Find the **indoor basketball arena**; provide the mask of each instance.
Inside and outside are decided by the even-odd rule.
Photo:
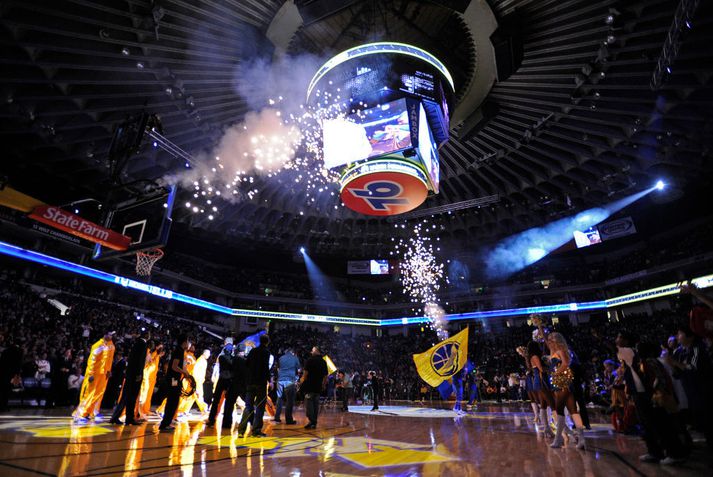
[[[697,0],[10,0],[0,3],[0,377],[0,475],[81,477],[198,476],[712,476],[713,472],[713,4]]]

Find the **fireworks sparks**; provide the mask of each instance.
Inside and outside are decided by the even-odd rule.
[[[339,201],[337,192],[338,172],[323,167],[322,156],[322,124],[325,119],[343,116],[345,104],[336,102],[326,105],[321,103],[315,107],[301,105],[299,113],[290,113],[282,108],[282,96],[268,101],[269,106],[258,112],[248,112],[243,122],[228,128],[211,154],[199,156],[193,165],[187,163],[188,170],[168,178],[168,182],[181,182],[192,190],[193,200],[186,210],[211,215],[207,219],[212,220],[218,216],[221,202],[258,201],[262,188],[269,182],[289,189],[296,200],[292,201],[302,216],[307,207],[315,208],[317,212],[333,211],[344,205]]]
[[[425,220],[413,226],[413,236],[396,241],[395,254],[401,257],[400,264],[401,278],[404,292],[425,316],[429,318],[431,327],[442,341],[449,336],[444,318],[445,312],[438,304],[437,294],[444,280],[444,265],[439,262],[434,252],[434,242],[439,238],[433,239],[428,235],[428,230],[432,230]],[[435,251],[441,251],[436,244]],[[401,227],[406,227],[402,223]]]

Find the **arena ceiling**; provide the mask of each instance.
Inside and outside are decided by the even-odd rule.
[[[482,197],[498,196],[490,206],[436,214],[432,218],[444,240],[491,240],[646,188],[661,176],[680,189],[711,177],[713,55],[709,47],[713,39],[711,5],[703,1],[682,33],[683,43],[660,87],[650,86],[679,2],[668,0],[491,0],[487,1],[501,29],[498,69],[501,76],[478,111],[471,111],[465,126],[454,130],[451,141],[441,150],[442,193],[428,199],[423,208],[442,207]],[[265,34],[284,2],[280,0],[119,0],[9,1],[1,5],[0,135],[3,146],[0,170],[14,186],[56,205],[90,197],[102,200],[108,186],[108,150],[113,128],[129,115],[145,110],[160,115],[166,137],[192,155],[211,148],[228,125],[239,122],[251,107],[235,87],[255,57],[271,57],[275,50]],[[296,0],[304,22],[288,39],[287,53],[326,55],[375,39],[414,43],[438,55],[454,75],[457,89],[464,91],[477,79],[479,54],[474,32],[461,15],[470,2]],[[344,208],[300,206],[301,191],[264,181],[256,198],[228,206],[211,222],[179,209],[178,220],[228,239],[291,249],[302,244],[323,253],[375,254],[387,247],[396,233],[404,233],[389,220],[364,218]],[[183,160],[148,145],[128,163],[123,181],[160,178],[183,166]]]

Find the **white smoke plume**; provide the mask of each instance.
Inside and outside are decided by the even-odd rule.
[[[263,58],[241,63],[236,69],[234,80],[235,92],[243,98],[251,109],[256,110],[262,108],[272,100],[275,101],[281,97],[280,104],[283,113],[291,113],[296,114],[301,111],[306,99],[306,93],[310,80],[326,60],[313,55],[303,54],[298,56],[286,56],[273,60]]]
[[[266,174],[278,171],[292,159],[301,140],[301,133],[295,125],[285,124],[280,111],[272,108],[267,108],[257,112],[250,112],[246,114],[243,123],[228,128],[220,140],[218,145],[214,150],[214,154],[221,166],[221,175],[232,177],[236,174],[245,174],[253,171],[258,174]]]
[[[305,113],[304,105],[307,86],[311,78],[323,62],[314,56],[302,55],[298,57],[284,57],[274,62],[262,59],[241,63],[236,69],[234,81],[235,92],[242,97],[251,109],[241,121],[227,127],[213,149],[195,155],[191,167],[163,178],[167,183],[177,183],[184,187],[195,188],[197,193],[223,191],[219,194],[223,199],[235,202],[246,196],[250,197],[255,191],[243,192],[259,176],[270,176],[284,168],[289,168],[304,138],[298,118]]]

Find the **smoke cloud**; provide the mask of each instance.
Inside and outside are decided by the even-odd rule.
[[[247,113],[243,123],[228,128],[220,140],[214,151],[222,170],[231,177],[238,173],[244,173],[253,171],[259,174],[267,174],[278,170],[294,157],[297,147],[301,140],[301,133],[296,126],[283,123],[282,112],[272,108],[268,108],[260,111]]]
[[[196,154],[191,168],[168,176],[163,179],[169,183],[177,183],[184,187],[206,186],[230,190],[222,194],[222,198],[233,202],[241,200],[244,195],[233,191],[233,187],[239,186],[243,182],[252,182],[251,175],[266,176],[279,171],[293,160],[303,139],[299,124],[299,117],[305,113],[304,104],[307,86],[312,77],[323,61],[312,55],[301,55],[297,57],[284,57],[274,63],[270,60],[261,58],[242,63],[235,69],[234,84],[235,92],[242,97],[250,109],[241,121],[227,127],[213,149]]]
[[[327,61],[314,55],[303,54],[296,56],[284,56],[276,60],[261,58],[241,63],[236,69],[234,80],[235,92],[243,98],[251,110],[259,110],[271,101],[278,102],[283,113],[297,114],[302,110],[302,106],[306,100],[306,92],[310,81],[318,69]]]

